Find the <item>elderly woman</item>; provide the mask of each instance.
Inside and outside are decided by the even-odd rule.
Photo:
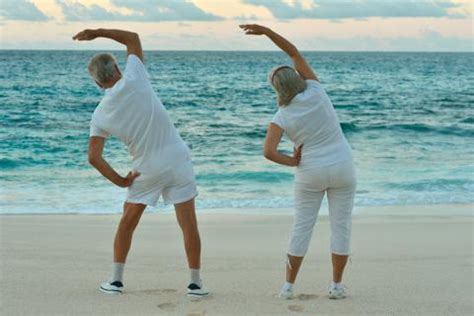
[[[264,155],[267,159],[283,165],[296,167],[295,182],[295,218],[289,242],[288,257],[286,268],[286,281],[280,292],[280,297],[290,299],[294,297],[293,285],[309,245],[312,233],[324,195],[328,197],[331,237],[330,246],[332,254],[333,280],[329,290],[329,298],[337,299],[346,297],[346,292],[341,282],[344,269],[350,252],[351,218],[356,185],[355,171],[350,147],[341,129],[336,113],[330,100],[314,72],[294,45],[270,29],[259,25],[243,25],[239,26],[249,35],[265,35],[292,58],[294,67],[286,66],[278,66],[269,74],[269,81],[277,93],[278,110],[268,128],[264,146]],[[277,151],[283,132],[294,144],[294,156],[288,156]]]

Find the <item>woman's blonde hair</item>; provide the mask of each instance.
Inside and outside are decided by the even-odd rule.
[[[306,83],[302,77],[291,67],[285,65],[276,67],[270,72],[269,76],[269,80],[271,84],[275,90],[278,96],[278,106],[287,106],[296,95],[304,91],[306,87]]]

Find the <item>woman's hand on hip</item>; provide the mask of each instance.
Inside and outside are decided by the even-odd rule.
[[[294,166],[298,166],[300,162],[302,154],[302,152],[303,144],[297,147],[294,147],[293,154]]]

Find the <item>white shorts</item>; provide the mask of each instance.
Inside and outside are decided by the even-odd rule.
[[[128,192],[126,202],[138,204],[142,204],[155,206],[162,194],[165,204],[177,204],[190,200],[198,195],[192,163],[190,159],[178,166],[163,170],[154,175],[141,174],[135,180],[132,186],[128,187]]]

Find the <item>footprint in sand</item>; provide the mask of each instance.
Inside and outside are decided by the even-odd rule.
[[[299,305],[293,304],[295,305],[288,305],[288,310],[289,310],[293,312],[300,312],[304,311],[304,307],[305,306]]]
[[[178,291],[175,289],[149,289],[147,290],[137,291],[140,292],[141,292],[145,294],[152,294],[150,295],[157,294],[166,293],[164,294],[174,293]]]
[[[175,289],[163,289],[162,292],[165,293],[175,293],[178,291]]]
[[[317,299],[319,296],[315,294],[299,294],[297,297],[298,300],[304,301],[308,300]]]
[[[173,303],[169,302],[165,302],[165,303],[158,304],[157,307],[163,310],[168,311],[173,311],[175,308],[177,306]]]
[[[185,315],[188,316],[205,316],[206,312],[207,311],[191,311],[193,312],[189,312]]]

